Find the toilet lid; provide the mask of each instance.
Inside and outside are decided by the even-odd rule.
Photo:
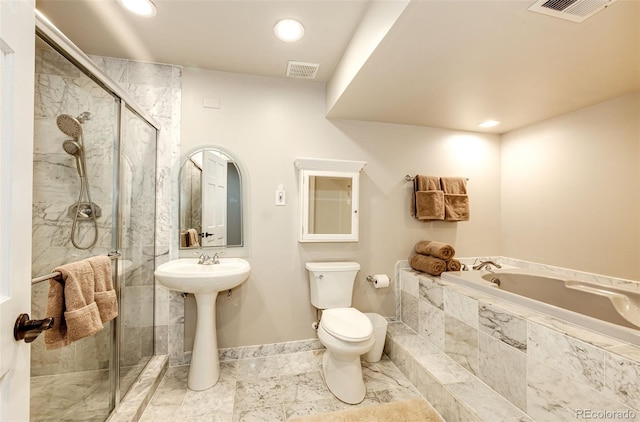
[[[334,308],[324,310],[322,315],[320,324],[328,333],[342,340],[349,341],[362,341],[367,339],[372,335],[373,327],[369,318],[364,314],[354,308]]]

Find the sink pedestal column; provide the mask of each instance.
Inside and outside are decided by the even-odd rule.
[[[216,321],[216,314],[215,309],[217,293],[207,293],[195,294],[197,310],[196,330],[192,355],[188,376],[188,387],[192,390],[199,391],[208,389],[217,383],[220,375],[220,369],[217,344]]]

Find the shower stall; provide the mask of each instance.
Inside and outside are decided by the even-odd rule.
[[[31,419],[39,421],[104,421],[118,404],[154,354],[154,304],[155,292],[153,271],[155,267],[156,175],[158,124],[130,98],[126,91],[103,74],[90,60],[44,19],[38,18],[36,32],[35,110],[32,255],[32,315],[37,318],[45,318],[49,283],[54,283],[52,269],[59,265],[98,255],[112,256],[113,279],[118,296],[119,315],[96,334],[57,349],[47,350],[41,337],[31,344]]]

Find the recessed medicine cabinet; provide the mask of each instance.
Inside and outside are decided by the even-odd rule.
[[[360,161],[303,158],[297,158],[294,163],[299,173],[299,198],[300,202],[299,231],[299,242],[357,242],[359,238],[359,175],[366,162]]]

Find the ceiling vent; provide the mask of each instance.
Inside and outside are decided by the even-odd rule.
[[[289,61],[287,68],[286,76],[295,78],[310,79],[315,79],[319,66],[319,64],[299,62],[295,61]]]
[[[539,0],[528,9],[528,10],[576,22],[582,22],[596,13],[604,9],[617,0]]]

